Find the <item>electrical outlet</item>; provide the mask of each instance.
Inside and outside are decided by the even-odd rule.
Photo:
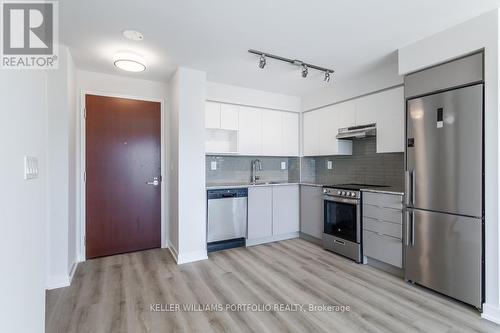
[[[24,156],[24,179],[27,180],[38,178],[38,159],[37,157],[29,156]]]
[[[210,170],[214,171],[217,170],[217,162],[215,161],[211,161],[210,166]]]
[[[286,170],[287,168],[287,162],[283,161],[281,163],[281,170]]]
[[[331,161],[327,161],[327,169],[329,170],[333,169],[333,162]]]

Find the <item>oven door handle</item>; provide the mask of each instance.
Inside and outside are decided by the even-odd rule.
[[[355,199],[344,198],[336,197],[330,197],[324,196],[323,200],[328,201],[335,202],[344,203],[356,205],[359,204],[359,200]]]

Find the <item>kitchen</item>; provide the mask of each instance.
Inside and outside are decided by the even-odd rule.
[[[497,332],[500,324],[499,141],[500,1],[430,0],[404,3],[394,0],[379,2],[256,0],[250,2],[223,0],[215,2],[197,1],[68,0],[36,2],[28,15],[18,15],[32,7],[7,2],[1,6],[10,28],[26,34],[3,34],[4,45],[48,43],[54,67],[16,71],[2,67],[2,169],[1,214],[6,228],[2,236],[1,331],[12,332],[221,332],[387,332]],[[44,29],[23,26],[27,16],[31,27],[42,14]]]
[[[404,85],[390,88],[302,113],[302,136],[299,129],[299,114],[209,101],[206,105],[206,123],[207,232],[208,252],[285,240],[299,237],[356,262],[370,265],[474,306],[480,310],[483,300],[483,236],[484,231],[483,186],[483,118],[484,54],[479,52],[405,76]],[[455,213],[446,217],[433,212]],[[457,240],[450,242],[451,234],[456,234]]]

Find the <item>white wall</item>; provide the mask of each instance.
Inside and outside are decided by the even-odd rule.
[[[398,68],[397,57],[374,70],[363,73],[352,79],[344,81],[336,81],[335,76],[333,76],[332,80],[327,88],[321,89],[302,96],[302,111],[307,111],[363,95],[391,87],[403,84],[403,77],[399,75]]]
[[[301,101],[300,97],[280,94],[236,86],[212,82],[207,82],[207,100],[243,105],[259,107],[279,110],[300,112],[301,108]]]
[[[59,69],[47,71],[48,136],[48,157],[47,161],[48,171],[47,204],[48,213],[47,236],[48,265],[47,270],[47,288],[51,289],[70,285],[70,272],[76,261],[75,226],[76,221],[75,200],[76,189],[75,176],[75,164],[76,156],[74,146],[74,140],[76,135],[74,122],[76,106],[74,102],[76,93],[73,80],[74,65],[69,50],[66,46],[59,45]]]
[[[168,197],[169,193],[165,189],[169,183],[169,176],[166,168],[169,164],[169,122],[167,102],[168,89],[168,85],[165,83],[99,73],[80,70],[76,70],[76,77],[77,101],[78,106],[77,113],[77,132],[78,132],[76,145],[78,158],[77,162],[78,178],[78,194],[77,201],[79,206],[78,213],[79,218],[77,231],[78,251],[78,256],[79,260],[83,260],[85,255],[81,241],[81,237],[85,224],[81,219],[83,207],[80,206],[82,189],[81,188],[81,177],[80,170],[82,162],[81,149],[81,138],[79,134],[82,128],[81,115],[82,92],[114,95],[115,96],[132,97],[156,100],[161,100],[163,108],[162,121],[162,141],[163,145],[162,156],[162,175],[164,179],[162,186],[162,202],[163,206],[162,217],[162,246],[166,246],[166,242],[168,238]]]
[[[499,188],[498,137],[499,124],[498,112],[499,108],[498,89],[499,72],[498,61],[498,47],[499,39],[498,10],[495,10],[434,35],[399,49],[399,74],[405,74],[484,48],[485,52],[485,187],[485,222],[486,250],[485,254],[486,266],[486,303],[484,307],[483,317],[500,323],[500,292],[499,288],[500,262],[498,208],[500,203],[498,193]]]
[[[206,89],[206,73],[199,71],[180,67],[176,72],[170,82],[171,133],[174,137],[172,138],[171,163],[170,178],[172,179],[171,196],[172,213],[170,222],[172,232],[170,242],[172,246],[172,252],[179,264],[207,258],[206,243],[206,202],[205,179],[205,111]]]
[[[0,77],[0,100],[2,104],[0,111],[0,160],[0,183],[2,188],[0,192],[0,218],[2,229],[0,236],[0,275],[2,279],[0,286],[0,332],[44,332],[46,272],[46,227],[47,211],[46,207],[47,181],[47,123],[46,72],[37,70],[2,70]],[[39,161],[39,178],[27,181],[23,179],[24,155],[37,156]]]

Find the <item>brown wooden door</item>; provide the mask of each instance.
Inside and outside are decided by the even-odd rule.
[[[161,186],[147,185],[147,181],[152,181],[154,177],[160,177],[161,167],[161,103],[120,98],[90,95],[85,95],[86,109],[86,258],[92,258],[140,250],[160,247],[161,237]]]

